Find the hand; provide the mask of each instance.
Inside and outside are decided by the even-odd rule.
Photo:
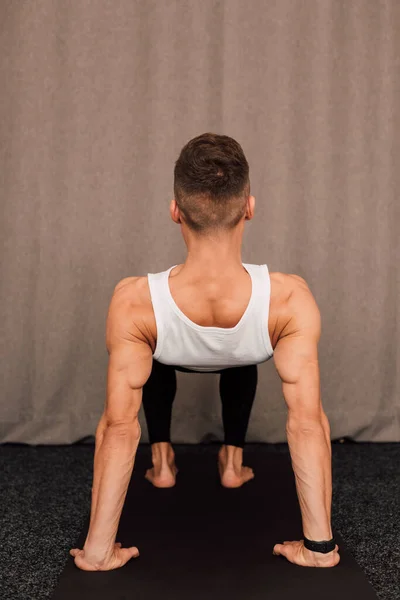
[[[91,571],[104,571],[116,569],[124,566],[131,558],[135,558],[139,556],[139,551],[137,547],[123,548],[121,547],[121,543],[115,543],[112,553],[103,560],[99,560],[90,555],[87,551],[76,548],[70,550],[70,554],[75,558],[75,565],[82,570]]]
[[[299,541],[284,541],[283,544],[275,544],[273,551],[273,555],[281,555],[294,564],[307,567],[332,567],[337,565],[340,561],[339,548],[337,544],[335,549],[326,554],[311,551],[304,547],[304,540]]]

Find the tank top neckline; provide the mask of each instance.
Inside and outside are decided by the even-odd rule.
[[[226,334],[235,333],[243,324],[247,319],[253,305],[255,294],[255,280],[251,270],[246,263],[242,263],[245,269],[250,275],[252,284],[251,295],[247,306],[239,322],[233,328],[224,328],[212,326],[201,326],[189,319],[178,306],[174,300],[169,287],[169,277],[170,273],[177,265],[171,266],[165,273],[165,285],[167,298],[171,307],[178,316],[188,325],[197,331],[206,332]]]

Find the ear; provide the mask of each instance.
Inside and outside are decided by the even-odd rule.
[[[181,223],[179,207],[178,206],[175,199],[172,199],[170,205],[170,214],[172,219],[175,223],[179,224]]]
[[[253,196],[249,196],[248,199],[246,209],[246,213],[245,220],[250,220],[253,218],[255,209],[255,197]]]

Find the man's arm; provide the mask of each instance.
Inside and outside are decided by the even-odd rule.
[[[106,343],[109,356],[107,379],[107,394],[105,408],[96,431],[96,439],[90,525],[84,548],[86,558],[97,565],[108,560],[113,551],[120,518],[133,468],[141,431],[138,418],[142,397],[142,389],[150,375],[152,367],[152,350],[137,326],[141,316],[141,306],[135,303],[134,284],[121,286],[121,282],[115,289],[108,312],[106,331]]]
[[[302,517],[303,532],[306,537],[315,541],[332,539],[331,516],[332,484],[330,428],[328,420],[321,403],[318,355],[318,343],[321,331],[321,323],[319,309],[304,279],[297,278],[292,294],[287,303],[288,322],[274,350],[274,361],[282,383],[284,397],[288,408],[286,430]]]

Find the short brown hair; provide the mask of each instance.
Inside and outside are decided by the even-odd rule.
[[[174,175],[174,195],[178,206],[188,227],[200,235],[222,230],[226,231],[234,228],[244,215],[247,199],[250,193],[249,166],[243,151],[239,143],[231,137],[210,133],[204,133],[188,142],[183,148],[175,164]]]

